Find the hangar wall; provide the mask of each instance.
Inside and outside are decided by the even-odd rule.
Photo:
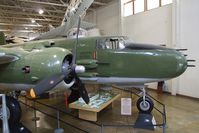
[[[180,94],[199,98],[199,93],[198,89],[199,83],[199,75],[198,77],[199,71],[199,60],[198,51],[199,47],[198,43],[199,27],[199,7],[198,9],[199,1],[197,0],[175,0],[174,6],[173,9],[173,42],[174,46],[182,48],[186,48],[189,50],[186,52],[188,55],[188,59],[195,59],[196,61],[194,64],[197,66],[194,68],[188,68],[188,69],[178,80],[174,80],[173,85],[172,84],[174,93],[176,93]]]
[[[133,15],[126,17],[123,18],[123,35],[126,35],[130,37],[137,42],[144,43],[161,44],[165,44],[170,47],[171,47],[172,37],[171,31],[172,29],[172,20],[171,22],[172,17],[172,13],[171,11],[172,7],[171,5],[167,5],[162,7],[151,10]]]
[[[102,35],[116,35],[120,34],[119,29],[119,28],[121,25],[119,21],[120,19],[120,7],[119,0],[117,0],[112,2],[108,5],[98,9],[96,11],[92,11],[86,15],[85,20],[86,21],[91,22],[96,24],[97,28],[99,28]]]
[[[96,14],[97,16],[97,26],[101,31],[103,36],[104,35],[118,35],[119,33],[119,29],[118,27],[120,26],[119,21],[120,14],[119,9],[119,2],[112,2],[110,5],[100,9],[98,9]]]
[[[121,17],[122,10],[120,0],[118,0],[111,3],[105,7],[99,9],[94,12],[90,13],[86,16],[86,20],[90,22],[96,22],[97,27],[101,30],[103,35],[127,35],[137,42],[162,44],[166,44],[168,47],[187,48],[189,49],[188,54],[190,59],[194,59],[199,60],[197,54],[198,50],[197,45],[198,41],[197,36],[199,33],[199,14],[198,16],[199,8],[196,6],[199,5],[199,0],[174,0],[174,4],[167,5],[159,8],[154,9],[134,15],[126,17]],[[199,98],[199,93],[196,86],[199,86],[199,77],[197,76],[198,68],[190,68],[179,78],[167,82],[167,91],[172,92],[172,94],[179,94]],[[150,84],[150,87],[156,88],[157,84]],[[199,66],[198,62],[195,63],[198,67]],[[175,2],[179,2],[176,5]]]

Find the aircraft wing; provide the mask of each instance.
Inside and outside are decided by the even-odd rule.
[[[20,58],[14,55],[11,55],[3,53],[4,54],[0,54],[0,65],[5,64],[7,64],[15,61],[19,59]]]
[[[66,35],[68,31],[69,30],[75,26],[73,25],[77,25],[77,21],[80,15],[82,17],[85,13],[88,8],[90,7],[94,0],[78,0],[77,2],[73,3],[71,3],[69,7],[68,7],[63,20],[62,25],[54,29],[52,29],[52,30],[42,34],[34,39],[33,40],[50,39],[60,37],[66,36]]]
[[[49,39],[55,38],[61,36],[62,36],[62,34],[64,31],[65,26],[63,25],[64,26],[60,26],[47,32],[42,34],[32,40],[36,40]]]
[[[87,31],[87,29],[91,29],[95,27],[97,25],[84,21],[82,21],[81,24],[80,28],[86,29]],[[77,24],[72,27],[72,28],[76,28],[77,26]]]

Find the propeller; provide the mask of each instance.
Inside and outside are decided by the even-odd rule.
[[[80,97],[82,97],[85,102],[86,103],[88,104],[89,103],[89,99],[88,94],[84,85],[77,75],[78,69],[82,69],[83,66],[77,66],[76,64],[76,60],[77,46],[79,42],[79,31],[81,22],[81,18],[79,16],[78,23],[77,34],[76,39],[76,43],[73,49],[72,56],[73,54],[72,62],[69,66],[65,67],[62,73],[55,74],[48,77],[44,79],[33,88],[30,91],[30,95],[34,98],[38,95],[39,95],[45,92],[50,90],[56,86],[57,85],[64,80],[66,80],[70,78],[71,76],[74,77],[75,81],[75,85],[76,85],[78,89],[78,93],[76,92],[74,91],[76,90],[71,89],[72,91],[71,95],[68,97],[75,97],[72,99],[76,100]],[[84,67],[83,69],[85,69]]]
[[[88,104],[89,103],[89,99],[88,94],[84,85],[79,78],[76,73],[75,73],[74,77],[76,82],[72,87],[71,89],[71,93],[68,99],[69,103],[71,103],[77,100],[78,100],[78,98],[82,97],[86,104],[87,103]],[[73,90],[73,86],[75,88],[80,88],[78,90],[74,89]]]
[[[84,85],[75,72],[74,74],[73,72],[73,75],[75,79],[76,83],[75,82],[75,87],[79,88],[78,89],[78,91],[75,90],[71,88],[71,92],[72,91],[70,96],[69,97],[70,101],[69,99],[69,103],[75,101],[80,97],[82,97],[85,102],[86,103],[88,104],[89,103],[89,99],[88,94]],[[76,64],[76,60],[77,46],[79,43],[79,34],[81,22],[81,18],[79,15],[78,24],[78,25],[76,37],[76,45],[74,46],[73,53],[73,58],[72,63],[73,65]]]
[[[31,97],[36,98],[36,96],[41,94],[52,89],[53,88],[62,81],[65,77],[66,76],[62,73],[60,73],[58,74],[52,75],[46,78],[39,83],[32,89],[31,88],[30,93]]]

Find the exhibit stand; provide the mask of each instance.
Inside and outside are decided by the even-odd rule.
[[[134,128],[138,128],[150,130],[154,130],[155,128],[154,124],[156,123],[153,123],[154,117],[152,114],[139,113],[138,117],[134,125]]]
[[[96,99],[92,100],[89,105],[83,104],[82,104],[78,101],[77,101],[73,103],[69,104],[69,108],[73,109],[77,109],[78,110],[79,118],[84,119],[82,120],[97,121],[97,114],[104,109],[109,106],[113,106],[113,102],[120,97],[120,94],[115,94],[111,97],[107,97],[107,101],[103,100],[107,96],[104,96],[110,93],[105,93],[107,94],[95,94]],[[103,98],[98,98],[101,97]]]

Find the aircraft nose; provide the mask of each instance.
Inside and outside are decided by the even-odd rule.
[[[177,72],[177,76],[182,75],[180,74],[184,73],[187,68],[187,59],[186,58],[182,53],[178,52],[176,54],[177,67],[176,68]]]

